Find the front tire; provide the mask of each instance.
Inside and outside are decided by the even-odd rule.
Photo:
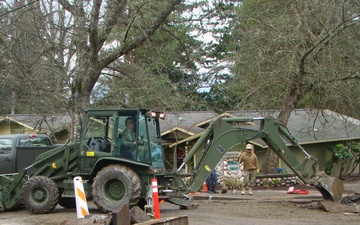
[[[139,176],[135,172],[129,168],[125,166],[119,165],[109,165],[111,166],[104,167],[96,176],[92,185],[92,194],[93,200],[96,206],[103,212],[116,212],[120,210],[126,202],[131,207],[137,204],[139,200],[141,192],[141,185]]]
[[[26,208],[30,211],[36,214],[40,214],[47,213],[53,210],[56,206],[58,202],[59,198],[59,191],[57,186],[55,182],[48,177],[44,176],[35,176],[26,181],[22,189],[22,193],[23,203]]]

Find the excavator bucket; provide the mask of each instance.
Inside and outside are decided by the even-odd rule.
[[[340,179],[333,177],[332,177],[325,175],[316,181],[314,185],[320,192],[324,198],[324,200],[331,200],[335,202],[340,202],[344,190],[344,186],[343,183]]]

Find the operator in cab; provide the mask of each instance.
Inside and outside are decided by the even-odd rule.
[[[121,137],[121,138],[124,148],[122,149],[121,156],[128,158],[134,159],[135,158],[133,155],[135,150],[136,140],[136,136],[134,130],[134,122],[132,118],[131,117],[127,117],[125,121],[125,123],[126,129],[122,132]]]
[[[134,130],[135,125],[133,120],[131,117],[127,117],[125,121],[126,129],[122,132],[121,136],[121,140],[124,146],[123,151],[121,156],[143,162],[150,162],[150,157],[149,153],[144,145],[144,143],[142,140],[138,139]],[[137,150],[136,152],[136,148],[137,146]]]

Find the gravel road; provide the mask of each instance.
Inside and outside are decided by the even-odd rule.
[[[338,204],[334,207],[329,207],[331,212],[327,212],[323,209],[319,207],[319,203],[324,202],[321,195],[316,189],[309,187],[309,195],[286,194],[287,190],[254,190],[254,196],[242,195],[238,193],[217,194],[197,193],[193,196],[199,205],[198,209],[184,210],[180,210],[179,207],[168,203],[160,203],[161,217],[166,217],[183,215],[187,215],[189,220],[189,225],[213,225],[226,224],[231,225],[244,224],[249,225],[272,224],[283,225],[292,224],[296,225],[310,224],[319,225],[344,224],[348,225],[360,223],[360,217],[356,210],[356,204],[360,204],[360,202],[345,204]],[[6,225],[73,225],[76,220],[76,211],[73,209],[65,209],[59,206],[49,214],[36,215],[31,213],[24,209],[20,210],[0,213],[0,225]],[[345,181],[345,192],[343,196],[356,196],[355,194],[360,192],[360,180]],[[103,215],[95,206],[92,202],[88,202],[91,215]]]

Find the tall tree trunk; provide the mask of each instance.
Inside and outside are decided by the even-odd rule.
[[[80,68],[77,72],[73,83],[72,84],[71,96],[70,101],[70,113],[72,121],[71,134],[71,139],[75,141],[79,138],[78,127],[82,124],[80,124],[84,110],[90,108],[90,98],[93,87],[94,87],[101,72],[95,68],[96,66],[89,67],[85,70]],[[85,66],[89,64],[86,62]],[[90,63],[90,60],[86,61]]]
[[[16,99],[16,93],[17,92],[13,91],[11,93],[11,99],[10,103],[11,111],[11,115],[15,114]]]
[[[286,125],[288,121],[293,110],[297,107],[300,96],[301,90],[301,80],[304,74],[300,73],[300,75],[294,74],[294,75],[290,77],[288,84],[287,90],[285,94],[285,98],[283,106],[278,116],[278,120],[281,124],[285,124]],[[271,174],[276,173],[276,168],[278,167],[279,163],[279,159],[272,149],[268,149],[265,155],[265,159],[262,164],[262,172],[265,174]]]

